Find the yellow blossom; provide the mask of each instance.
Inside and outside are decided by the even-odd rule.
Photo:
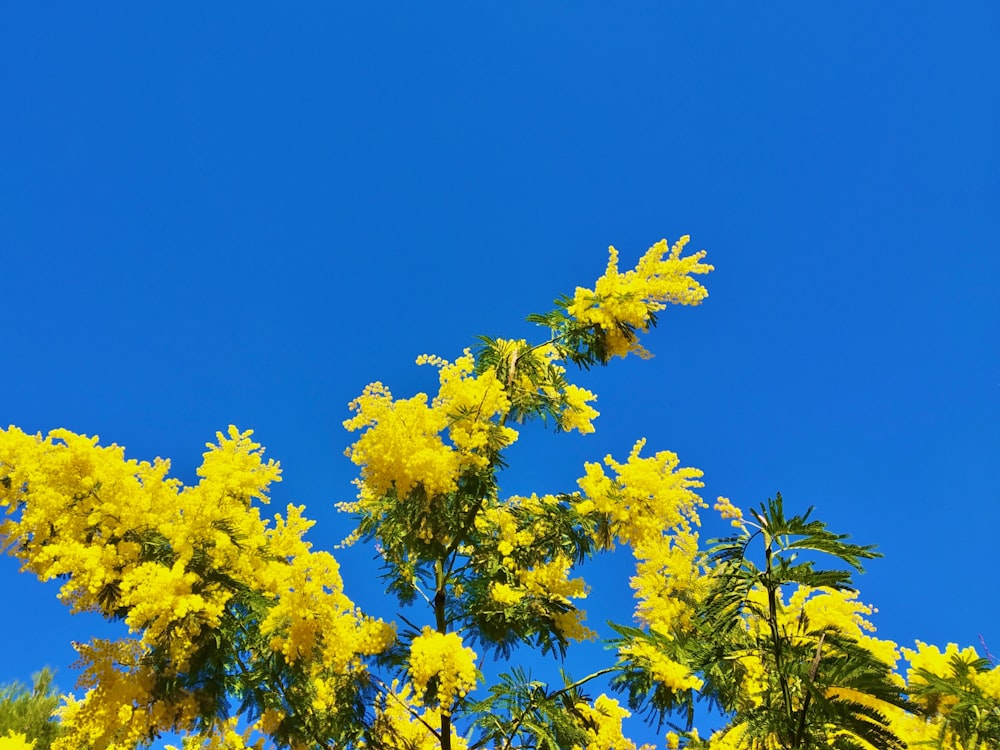
[[[406,497],[416,485],[421,484],[428,496],[450,492],[455,488],[461,466],[460,457],[454,448],[444,443],[440,433],[447,427],[448,415],[429,406],[426,394],[419,394],[413,398],[393,400],[391,392],[378,382],[366,387],[362,395],[350,403],[357,415],[343,424],[347,430],[365,430],[347,453],[352,461],[362,467],[362,479],[377,495],[383,495],[394,489],[400,497]]]
[[[615,478],[608,477],[599,463],[585,463],[586,475],[577,481],[584,498],[591,501],[595,510],[609,515],[612,522],[612,530],[619,540],[635,548],[646,542],[659,539],[665,530],[687,519],[697,520],[696,509],[705,504],[692,489],[703,486],[700,469],[680,468],[677,455],[668,451],[661,451],[650,457],[639,456],[645,444],[645,439],[636,442],[625,463],[618,462],[608,455],[603,462],[617,474]]]
[[[596,395],[588,390],[568,383],[565,388],[565,398],[566,406],[560,417],[560,427],[567,431],[577,429],[581,434],[585,434],[594,432],[592,421],[598,417],[599,413],[586,402],[596,400]]]
[[[464,646],[461,637],[456,633],[440,633],[425,626],[421,634],[414,639],[411,645],[409,663],[409,672],[412,683],[423,701],[427,701],[428,682],[434,677],[438,679],[435,703],[443,713],[449,713],[455,700],[463,697],[476,686],[475,660],[477,656],[473,650]]]
[[[995,701],[1000,707],[1000,666],[996,666],[989,670],[981,672],[973,672],[970,676],[972,683],[989,699]]]
[[[454,363],[438,360],[440,386],[438,394],[433,403],[434,408],[448,415],[448,434],[451,441],[461,454],[464,466],[483,467],[488,464],[488,450],[497,450],[514,442],[517,437],[517,431],[494,420],[502,419],[510,410],[510,402],[506,391],[497,378],[494,370],[488,370],[477,375],[473,373],[475,362],[468,348]]]
[[[26,736],[22,733],[16,733],[10,730],[7,735],[0,737],[0,750],[33,750],[35,743],[27,740]]]
[[[575,708],[584,717],[584,726],[589,739],[584,747],[577,746],[577,750],[635,750],[636,744],[622,735],[622,720],[631,716],[630,712],[620,706],[617,700],[602,694],[594,701],[593,706],[582,702],[576,704]]]
[[[724,519],[730,520],[732,526],[738,528],[744,527],[744,522],[742,510],[736,506],[727,498],[719,496],[713,508],[720,513],[720,516]]]
[[[490,587],[490,594],[494,601],[503,606],[517,605],[525,596],[525,592],[507,584],[503,583],[493,583]]]
[[[620,650],[620,654],[629,657],[638,662],[647,669],[654,680],[675,691],[700,690],[703,684],[702,680],[695,675],[684,665],[668,657],[651,643],[640,640],[633,642]]]
[[[232,426],[204,455],[197,485],[186,487],[168,475],[169,461],[140,462],[126,458],[120,446],[100,446],[98,439],[56,429],[47,436],[27,435],[13,427],[0,434],[0,511],[6,512],[0,530],[3,545],[41,579],[62,578],[60,597],[74,611],[92,611],[123,620],[133,637],[77,645],[82,673],[78,685],[87,691],[81,699],[69,698],[59,712],[64,732],[55,743],[56,750],[84,747],[131,747],[164,732],[192,730],[203,706],[193,692],[177,689],[165,700],[155,685],[185,675],[196,652],[217,637],[235,596],[252,597],[267,614],[259,623],[267,644],[290,662],[306,660],[318,679],[335,679],[362,669],[362,657],[382,651],[394,640],[393,627],[360,614],[344,593],[337,565],[329,553],[312,551],[302,536],[311,525],[294,506],[270,528],[251,501],[266,502],[269,485],[281,478],[278,463],[262,460],[263,448]],[[270,653],[255,653],[244,657],[271,659]]]
[[[691,276],[708,273],[714,268],[701,262],[705,255],[704,250],[687,257],[680,256],[689,239],[685,234],[669,250],[666,240],[662,240],[651,247],[641,258],[635,269],[622,273],[618,269],[618,252],[613,246],[609,248],[609,262],[605,274],[598,279],[594,289],[578,288],[567,311],[583,325],[597,325],[603,331],[609,356],[624,356],[630,352],[646,357],[650,355],[627,330],[646,332],[652,323],[655,313],[665,308],[667,303],[689,305],[698,305],[707,295],[707,290]]]

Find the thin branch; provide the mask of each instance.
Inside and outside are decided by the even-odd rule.
[[[979,634],[979,639],[982,645],[987,658],[991,664],[995,666],[997,664],[996,660],[992,655],[989,650],[982,634]]]

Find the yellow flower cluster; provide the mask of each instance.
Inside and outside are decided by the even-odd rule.
[[[634,641],[629,645],[622,648],[619,652],[643,664],[654,680],[675,691],[700,690],[703,684],[702,680],[695,675],[684,665],[668,657],[651,643],[644,641]]]
[[[577,430],[582,434],[588,434],[594,432],[593,420],[599,416],[599,412],[586,402],[596,400],[596,395],[590,391],[572,384],[567,384],[564,389],[564,397],[566,406],[560,417],[560,428],[566,431]]]
[[[151,736],[172,728],[190,728],[197,716],[198,705],[194,695],[185,694],[169,703],[155,698],[152,691],[156,677],[149,659],[151,647],[139,639],[123,638],[116,641],[97,639],[87,644],[74,644],[81,658],[75,666],[84,668],[77,685],[87,690],[82,700],[69,695],[59,712],[59,717],[66,732],[53,743],[54,750],[74,750],[80,747],[135,747]]]
[[[709,739],[708,746],[709,750],[747,750],[751,747],[755,748],[760,747],[764,750],[779,750],[780,744],[775,738],[766,738],[764,742],[753,744],[748,735],[748,728],[746,723],[738,723],[730,727],[714,732]]]
[[[491,564],[497,562],[503,567],[500,577],[489,584],[490,599],[501,607],[508,608],[523,604],[521,612],[544,613],[560,637],[571,640],[592,640],[597,634],[583,625],[586,613],[573,605],[571,600],[585,598],[589,592],[582,578],[570,578],[574,565],[569,557],[554,550],[540,550],[538,541],[553,532],[552,523],[566,512],[559,498],[551,495],[533,495],[529,497],[512,497],[502,503],[490,503],[476,515],[475,528],[480,540],[479,551],[490,550]]]
[[[688,627],[696,604],[710,586],[698,563],[698,534],[691,528],[699,523],[697,510],[705,505],[694,489],[702,486],[700,469],[680,468],[677,455],[665,450],[647,458],[640,455],[646,441],[640,440],[634,446],[626,462],[622,463],[607,455],[604,463],[615,472],[613,477],[607,475],[599,463],[587,463],[585,476],[577,481],[583,495],[575,506],[581,514],[600,513],[610,518],[612,537],[630,546],[637,563],[636,576],[630,581],[638,599],[636,615],[641,622],[662,635],[669,636],[676,627]],[[605,541],[595,537],[595,541],[602,545]]]
[[[306,659],[337,675],[358,667],[358,656],[380,653],[394,641],[395,633],[390,624],[362,616],[344,593],[338,564],[329,553],[312,551],[301,535],[315,522],[303,519],[301,507],[289,506],[287,520],[276,516],[276,526],[267,532],[269,548],[286,560],[287,564],[269,566],[263,571],[262,580],[266,591],[277,599],[261,626],[262,634],[270,638],[270,649],[282,653],[291,664]]]
[[[821,587],[815,588],[800,586],[791,595],[784,615],[789,625],[804,616],[813,630],[835,630],[856,640],[886,665],[895,668],[899,658],[896,644],[892,641],[880,639],[870,635],[877,629],[866,617],[876,613],[876,609],[857,600],[858,593],[854,591],[844,591]]]
[[[732,526],[738,528],[743,528],[745,524],[742,510],[733,504],[730,499],[719,496],[713,508],[720,513],[720,517],[726,520],[730,520]]]
[[[964,660],[969,661],[976,659],[978,655],[973,647],[960,650],[957,644],[949,643],[943,652],[938,647],[917,641],[915,649],[904,648],[900,649],[910,665],[907,674],[907,683],[911,685],[925,682],[924,678],[919,674],[919,670],[924,670],[939,677],[951,677],[953,673],[952,660],[956,657],[960,657]]]
[[[28,741],[24,734],[11,731],[5,736],[0,737],[0,750],[33,750],[34,746],[34,742]]]
[[[346,453],[354,463],[362,467],[362,481],[373,494],[382,496],[394,489],[401,498],[406,496],[420,483],[428,496],[450,492],[455,489],[460,470],[460,457],[453,447],[446,445],[441,436],[448,423],[448,415],[430,407],[426,393],[407,399],[393,399],[391,392],[380,383],[372,383],[349,406],[357,415],[343,424],[347,430],[364,430],[362,435]]]
[[[633,551],[636,558],[636,574],[630,581],[637,600],[635,615],[637,620],[657,634],[672,639],[679,633],[689,631],[692,626],[697,607],[710,588],[711,579],[704,574],[698,562],[698,534],[692,531],[687,519],[681,519],[675,527],[658,542],[647,541]],[[687,666],[668,657],[648,643],[639,641],[621,649],[620,654],[644,664],[654,680],[675,691],[701,688],[702,682]]]
[[[462,698],[475,687],[477,676],[475,665],[476,653],[470,648],[464,647],[461,637],[456,633],[440,633],[425,626],[421,634],[414,639],[411,645],[409,661],[409,672],[411,680],[422,702],[426,702],[429,684],[432,679],[437,678],[436,703],[442,713],[449,714],[456,699]]]
[[[535,541],[535,535],[531,529],[520,528],[512,510],[516,507],[522,507],[527,504],[537,507],[546,500],[552,500],[550,495],[541,501],[535,496],[529,499],[516,497],[509,499],[506,503],[493,505],[484,509],[474,520],[477,531],[496,540],[498,553],[502,556],[505,567],[514,567],[514,560],[510,557],[516,549],[527,547]]]
[[[516,441],[517,432],[501,423],[511,405],[493,370],[477,375],[473,373],[474,358],[467,352],[453,363],[428,355],[418,358],[417,363],[439,366],[440,393],[429,403],[426,393],[407,399],[395,399],[382,383],[372,383],[349,405],[355,416],[345,421],[343,426],[350,431],[362,430],[361,436],[347,451],[348,458],[361,467],[362,482],[371,497],[382,497],[394,489],[398,497],[406,497],[419,484],[429,498],[455,490],[460,475],[467,470],[484,467],[489,461],[487,449],[497,450]],[[446,430],[450,443],[443,439]]]
[[[916,715],[897,710],[890,713],[893,730],[912,748],[924,743],[949,750],[964,750],[965,745],[949,724],[949,718],[960,699],[976,701],[981,705],[993,705],[993,712],[1000,712],[1000,665],[980,671],[971,667],[964,675],[958,665],[974,663],[980,656],[972,646],[961,650],[957,644],[949,643],[943,651],[932,645],[917,641],[915,649],[900,648],[909,665],[906,682],[909,689],[927,687],[926,677],[919,670],[925,670],[931,674],[946,681],[956,682],[962,687],[954,693],[915,696],[916,702],[924,709],[925,715]],[[980,721],[986,719],[977,707],[975,713]]]
[[[582,578],[569,578],[573,568],[573,562],[564,555],[557,555],[551,560],[528,569],[518,569],[517,576],[520,584],[532,597],[556,602],[561,605],[570,606],[567,610],[554,615],[553,622],[556,631],[566,639],[580,641],[597,639],[597,633],[583,624],[587,613],[571,604],[571,599],[585,599],[589,591]]]
[[[583,702],[577,703],[575,708],[582,717],[588,740],[585,746],[576,746],[575,750],[636,750],[635,743],[624,736],[622,732],[622,720],[631,716],[630,712],[620,706],[617,700],[602,694],[594,701],[593,706]]]
[[[655,632],[671,638],[675,630],[685,631],[691,626],[697,605],[704,597],[711,585],[711,580],[700,567],[698,553],[698,534],[690,529],[687,523],[682,522],[659,540],[646,543],[635,549],[636,575],[629,581],[637,600],[635,618]]]
[[[1000,706],[1000,666],[995,666],[991,669],[983,672],[976,672],[970,675],[971,681],[982,694]]]
[[[875,628],[865,617],[875,612],[872,607],[856,600],[856,592],[801,586],[797,586],[786,605],[781,590],[777,592],[777,615],[779,631],[791,637],[793,643],[813,645],[816,637],[807,634],[822,630],[835,631],[858,641],[890,667],[894,667],[897,659],[896,645],[890,641],[883,641],[867,634]],[[760,706],[772,685],[764,653],[752,650],[741,655],[741,664],[747,671],[743,687],[745,696],[751,705]],[[767,592],[756,586],[749,594],[750,606],[744,618],[745,627],[757,640],[769,638],[769,626],[765,618],[753,613],[766,612],[768,607]],[[880,703],[874,708],[884,712],[890,707]]]
[[[510,401],[503,385],[498,379],[494,370],[488,370],[478,375],[474,375],[475,360],[467,348],[462,356],[453,363],[438,359],[433,362],[440,368],[439,375],[440,385],[439,392],[432,405],[437,410],[448,415],[448,434],[452,443],[463,457],[463,464],[476,468],[485,467],[489,462],[486,449],[491,448],[495,450],[511,444],[517,439],[518,433],[514,429],[495,423],[494,419],[502,419],[510,411]]]
[[[635,269],[622,273],[618,269],[618,252],[613,246],[609,248],[610,259],[605,274],[597,280],[595,289],[577,288],[568,312],[582,324],[599,326],[604,334],[609,355],[625,357],[630,352],[646,357],[650,356],[629,330],[647,332],[655,313],[665,308],[667,303],[689,305],[698,305],[707,295],[706,288],[693,279],[692,275],[705,274],[713,270],[712,266],[701,262],[705,255],[705,250],[683,258],[681,253],[690,239],[685,234],[670,249],[665,239],[654,245],[643,255]]]
[[[510,585],[505,583],[494,582],[490,587],[490,594],[492,599],[502,606],[510,606],[515,605],[522,601],[526,595],[525,591],[517,589]]]
[[[608,477],[600,463],[585,463],[585,476],[577,480],[583,495],[583,501],[577,508],[582,512],[592,510],[610,516],[613,534],[623,543],[630,545],[634,550],[650,543],[659,543],[664,531],[687,520],[697,518],[696,509],[705,505],[693,489],[702,486],[700,469],[680,468],[677,455],[668,451],[661,451],[650,457],[639,456],[646,442],[643,438],[634,445],[625,464],[618,462],[609,455],[603,460],[616,474],[615,478]]]
[[[179,694],[168,702],[154,695],[154,682],[185,673],[209,632],[217,629],[237,592],[254,592],[271,610],[261,625],[272,649],[291,662],[308,660],[308,673],[318,678],[361,669],[361,657],[381,651],[395,638],[391,626],[361,616],[344,593],[337,565],[327,553],[314,553],[301,537],[311,524],[301,517],[301,509],[292,507],[270,527],[251,500],[266,502],[269,485],[281,478],[277,463],[263,460],[261,446],[232,426],[205,452],[197,486],[187,487],[167,476],[170,462],[158,459],[152,463],[127,460],[120,446],[101,447],[96,439],[57,429],[44,438],[12,428],[0,431],[0,506],[6,515],[0,527],[1,544],[41,579],[63,578],[60,596],[74,612],[98,612],[109,618],[122,618],[133,637],[77,645],[84,671],[79,684],[89,690],[83,698],[70,700],[62,711],[65,732],[56,745],[64,749],[88,746],[131,746],[161,732],[190,729],[200,709],[194,695]],[[154,675],[150,656],[156,652],[158,668]],[[251,658],[270,658],[269,652]]]

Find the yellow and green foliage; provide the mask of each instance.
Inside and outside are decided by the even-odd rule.
[[[17,683],[0,687],[0,750],[48,750],[59,733],[60,727],[54,716],[56,710],[61,702],[59,693],[53,684],[53,675],[48,669],[34,675],[31,687]]]
[[[382,560],[387,591],[407,610],[395,623],[368,617],[348,598],[336,559],[304,540],[311,523],[295,505],[269,517],[262,510],[281,471],[248,432],[231,427],[209,444],[193,487],[169,477],[169,462],[126,459],[123,448],[63,430],[32,436],[13,427],[0,432],[0,541],[28,573],[61,581],[60,598],[74,612],[95,612],[124,624],[124,637],[78,644],[81,697],[66,696],[58,712],[62,730],[51,746],[59,750],[124,750],[147,745],[167,733],[182,733],[184,748],[379,748],[635,750],[622,728],[631,709],[673,724],[665,746],[700,748],[991,748],[1000,744],[1000,672],[971,649],[902,648],[875,635],[871,607],[859,600],[850,576],[875,550],[850,543],[807,514],[787,516],[780,496],[746,512],[721,497],[714,509],[735,526],[732,537],[701,543],[701,473],[668,451],[649,451],[640,438],[624,458],[584,464],[577,485],[560,494],[504,496],[499,481],[507,450],[531,419],[580,434],[594,431],[594,394],[569,380],[570,373],[632,354],[650,356],[641,342],[668,304],[698,305],[708,294],[695,277],[711,272],[702,252],[684,256],[685,238],[653,245],[632,270],[620,272],[614,247],[604,276],[531,320],[549,332],[540,342],[484,337],[453,360],[426,354],[416,364],[437,368],[438,392],[399,398],[383,383],[371,383],[350,405],[348,458],[358,467],[357,499],[340,507],[357,521],[348,543],[371,542]],[[487,655],[509,658],[522,646],[566,661],[576,642],[596,638],[580,605],[591,595],[580,565],[620,545],[634,557],[634,621],[617,627],[608,666],[590,675],[550,686],[516,665],[487,685],[479,669]],[[704,740],[691,725],[697,700],[713,703],[725,723]],[[22,728],[11,726],[0,750],[31,746]],[[585,692],[597,677],[606,678],[619,698]]]

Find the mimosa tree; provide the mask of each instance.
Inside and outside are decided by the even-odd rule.
[[[48,750],[61,729],[53,714],[61,702],[59,693],[53,684],[53,673],[46,668],[33,676],[31,686],[15,683],[0,687],[0,748],[6,743],[13,750],[20,744],[27,747],[33,746],[35,750]]]
[[[622,459],[585,464],[577,485],[560,494],[507,496],[500,486],[505,451],[533,419],[560,431],[593,432],[595,394],[571,382],[572,372],[631,355],[650,356],[641,342],[668,304],[698,305],[708,294],[696,277],[712,271],[701,252],[684,256],[685,236],[674,245],[657,242],[630,271],[619,272],[617,250],[593,289],[580,287],[548,313],[529,317],[547,333],[537,341],[485,337],[452,360],[425,354],[416,363],[437,369],[438,393],[398,398],[382,383],[372,383],[351,404],[345,427],[356,435],[346,454],[359,468],[356,500],[341,506],[357,520],[350,542],[372,544],[382,559],[386,589],[406,613],[389,623],[361,612],[348,597],[338,564],[329,551],[313,549],[303,536],[312,524],[296,505],[268,519],[261,511],[281,471],[248,432],[232,427],[208,447],[194,487],[169,477],[169,462],[126,459],[122,448],[59,429],[44,437],[11,428],[0,433],[0,505],[8,514],[0,530],[4,546],[41,580],[62,579],[60,597],[73,612],[96,612],[126,625],[126,637],[80,644],[82,698],[66,698],[57,750],[135,748],[171,731],[186,734],[185,747],[537,749],[625,750],[636,746],[622,734],[622,720],[636,709],[672,724],[667,745],[720,748],[899,748],[925,739],[942,747],[995,747],[1000,737],[1000,671],[968,649],[903,651],[911,666],[906,681],[898,673],[899,648],[872,635],[871,608],[857,600],[850,573],[876,554],[804,515],[787,516],[780,496],[748,514],[721,497],[714,507],[737,528],[734,537],[700,545],[701,473],[668,451],[649,451],[640,439]],[[579,574],[581,564],[620,544],[634,556],[635,621],[619,624],[607,666],[583,678],[546,685],[524,668],[539,654],[572,664],[575,643],[595,637],[579,604],[592,593]],[[697,699],[716,704],[727,723],[704,740],[691,728]],[[478,666],[494,655],[512,662],[494,684],[486,684]],[[591,690],[602,675],[624,700]]]

